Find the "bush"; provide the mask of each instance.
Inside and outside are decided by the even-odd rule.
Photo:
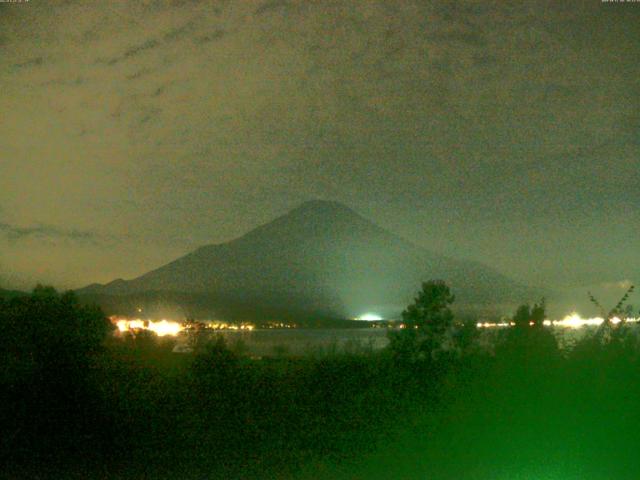
[[[89,446],[80,444],[80,439],[96,422],[94,397],[88,380],[96,355],[101,351],[104,339],[112,327],[109,321],[99,309],[80,305],[72,291],[60,295],[51,287],[37,286],[30,295],[16,298],[0,303],[0,390],[2,409],[2,448],[5,453],[11,450],[14,457],[51,453],[66,448],[81,449]]]
[[[402,330],[390,333],[390,348],[399,358],[410,359],[422,359],[431,358],[437,349],[442,348],[446,333],[451,328],[453,320],[453,314],[449,307],[455,299],[444,281],[429,281],[424,283],[413,303],[402,312],[402,318],[404,326]]]

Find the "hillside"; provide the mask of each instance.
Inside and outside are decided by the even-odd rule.
[[[99,300],[109,298],[112,305],[125,297],[130,308],[141,297],[193,304],[228,317],[242,311],[242,315],[279,315],[289,312],[349,317],[372,311],[388,316],[397,316],[419,287],[421,280],[444,279],[450,283],[459,304],[494,304],[515,302],[531,298],[532,289],[517,284],[498,272],[480,263],[456,260],[433,253],[395,235],[372,223],[338,202],[312,201],[303,204],[290,212],[229,242],[204,246],[159,268],[131,280],[118,279],[105,285],[94,284],[78,291],[79,295]]]

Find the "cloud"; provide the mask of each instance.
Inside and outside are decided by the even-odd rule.
[[[149,39],[141,43],[130,47],[125,50],[121,55],[113,57],[107,58],[99,58],[95,63],[104,64],[109,66],[113,66],[119,63],[133,58],[139,55],[144,52],[155,48],[159,46],[160,42],[155,39]]]
[[[575,244],[597,273],[611,267],[605,252],[609,235],[620,246],[637,224],[637,213],[618,223],[616,210],[627,211],[638,197],[639,102],[635,90],[640,67],[633,60],[637,45],[626,39],[634,24],[631,17],[602,15],[598,2],[584,8],[537,1],[515,6],[498,1],[319,2],[264,0],[215,4],[203,1],[167,2],[32,3],[0,19],[4,42],[0,64],[2,127],[0,131],[0,200],[5,207],[3,236],[23,239],[66,238],[87,245],[86,259],[104,256],[100,234],[91,242],[91,232],[103,232],[154,251],[227,240],[311,197],[334,198],[391,223],[401,234],[453,256],[458,254],[492,262],[525,278],[539,265],[551,276],[576,268]],[[611,260],[622,269],[633,267],[633,255],[616,245],[624,260]],[[548,262],[538,245],[550,245],[565,258]],[[89,235],[73,240],[74,226]],[[69,268],[60,254],[58,269]],[[570,230],[577,225],[590,235]]]
[[[263,3],[256,8],[254,12],[256,15],[260,15],[270,13],[279,10],[286,9],[290,4],[290,2],[283,0],[268,0]]]
[[[21,62],[13,64],[12,67],[15,70],[17,70],[29,68],[42,66],[44,62],[44,58],[41,56],[31,58]]]
[[[142,77],[146,77],[156,72],[157,71],[156,69],[148,68],[142,68],[140,69],[135,71],[134,73],[128,74],[124,77],[128,80],[134,80],[138,79]]]
[[[196,38],[196,43],[203,44],[216,41],[221,39],[225,36],[226,32],[220,29],[217,29],[203,35],[201,35]]]
[[[480,33],[471,31],[447,31],[443,32],[437,32],[426,34],[425,36],[429,41],[449,43],[460,43],[476,47],[481,47],[486,45],[487,41],[486,37]]]
[[[614,282],[605,282],[601,284],[601,287],[608,290],[627,290],[634,285],[634,282],[628,279],[624,279]]]
[[[192,20],[180,26],[172,29],[167,32],[163,35],[163,40],[168,42],[180,40],[184,37],[189,35],[193,30],[196,23]]]
[[[106,238],[93,232],[71,229],[67,229],[49,225],[38,225],[26,227],[22,227],[5,223],[0,223],[0,232],[9,240],[18,241],[26,239],[61,239],[70,240],[76,242],[95,244],[101,243]]]

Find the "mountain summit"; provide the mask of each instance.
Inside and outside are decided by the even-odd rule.
[[[519,301],[531,293],[528,288],[520,286],[492,269],[479,263],[450,259],[415,245],[393,234],[364,218],[346,206],[337,202],[316,200],[305,203],[278,218],[226,243],[207,245],[137,278],[127,281],[119,279],[105,285],[94,284],[78,291],[82,296],[103,297],[127,297],[132,300],[153,294],[171,298],[196,298],[217,316],[235,317],[315,315],[338,317],[354,317],[370,311],[395,318],[426,279],[443,279],[449,282],[460,304],[492,304]]]

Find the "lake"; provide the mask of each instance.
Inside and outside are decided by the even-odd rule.
[[[334,329],[255,329],[251,331],[231,330],[211,331],[210,336],[220,335],[225,339],[230,348],[240,348],[245,354],[253,356],[294,355],[324,354],[340,352],[359,352],[371,350],[380,350],[388,344],[387,329],[383,328]]]
[[[297,329],[255,329],[251,331],[232,330],[212,331],[211,336],[219,335],[223,336],[231,348],[238,348],[245,354],[258,357],[278,355],[283,356],[293,356],[315,354],[319,355],[332,353],[374,351],[380,350],[387,346],[389,342],[386,328],[332,329]],[[590,332],[595,332],[597,327],[584,326],[579,328],[555,327],[544,327],[552,329],[557,339],[560,349],[570,349],[578,341]],[[506,329],[500,328],[480,330],[480,344],[488,350],[492,350],[497,338]],[[632,332],[638,336],[638,328],[633,324]]]

